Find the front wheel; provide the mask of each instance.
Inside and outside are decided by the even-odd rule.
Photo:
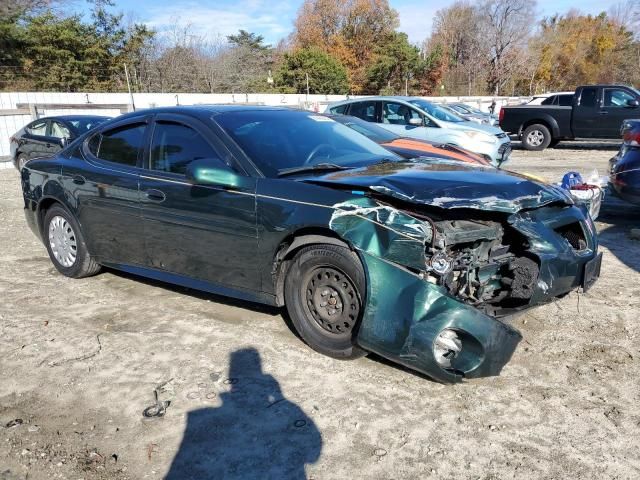
[[[18,170],[22,170],[28,160],[28,157],[23,153],[22,153],[18,155],[17,160],[17,164]]]
[[[55,205],[48,209],[45,215],[43,232],[46,246],[51,260],[58,271],[67,277],[80,278],[91,276],[97,274],[101,267],[89,254],[78,223],[72,215],[59,205]]]
[[[551,134],[548,128],[544,125],[538,124],[527,126],[522,135],[522,144],[525,149],[533,151],[540,151],[546,149],[550,144],[552,140]]]
[[[300,250],[294,258],[285,280],[285,303],[292,322],[298,333],[309,346],[320,353],[339,359],[354,359],[367,354],[354,343],[357,330],[364,308],[365,286],[365,274],[361,263],[357,255],[346,247],[324,244],[306,247]]]

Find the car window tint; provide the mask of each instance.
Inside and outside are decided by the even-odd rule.
[[[50,136],[58,138],[68,138],[71,136],[69,131],[67,127],[60,123],[56,121],[51,121],[51,132]]]
[[[550,105],[557,104],[557,96],[555,95],[553,95],[545,99],[541,102],[541,105]]]
[[[146,125],[141,123],[116,128],[94,136],[89,142],[89,150],[97,157],[102,160],[132,166],[136,165],[139,152],[142,149]]]
[[[597,88],[587,87],[589,88],[583,88],[581,95],[580,102],[580,106],[587,107],[595,107],[597,103]]]
[[[339,106],[330,108],[329,112],[336,114],[343,114],[346,112],[348,105],[349,104],[344,104],[346,105],[341,105]]]
[[[38,122],[35,122],[25,129],[30,133],[30,134],[44,136],[46,135],[46,121],[42,121]]]
[[[158,121],[154,129],[150,155],[150,169],[184,175],[188,164],[195,160],[202,159],[220,159],[220,157],[210,145],[197,131],[183,124],[165,121]]]
[[[385,102],[383,106],[382,118],[384,123],[388,124],[405,125],[410,125],[410,118],[422,119],[421,115],[415,110],[406,105],[393,102]]]
[[[633,100],[636,98],[626,91],[619,89],[604,89],[604,107],[626,107],[629,100]]]
[[[376,122],[375,113],[375,106],[376,102],[370,101],[366,102],[360,102],[352,104],[350,110],[350,115],[357,117],[369,122]]]
[[[561,95],[559,96],[558,97],[558,104],[561,106],[572,106],[573,102],[573,95]]]

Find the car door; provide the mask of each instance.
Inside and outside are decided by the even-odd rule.
[[[150,147],[145,163],[146,171],[141,180],[142,205],[148,265],[152,268],[221,285],[257,291],[261,286],[256,270],[257,235],[255,189],[255,178],[247,177],[246,186],[232,190],[212,185],[200,186],[187,181],[185,171],[190,162],[203,159],[214,163],[221,169],[227,169],[239,175],[247,175],[220,140],[214,127],[189,116],[170,114],[159,114],[155,118]]]
[[[19,147],[20,152],[24,153],[29,159],[48,155],[46,145],[48,141],[47,135],[48,123],[47,119],[42,119],[33,122],[25,127],[25,133],[21,140]]]
[[[599,136],[599,123],[603,121],[602,116],[599,112],[600,106],[600,89],[597,87],[585,87],[581,89],[578,100],[572,110],[572,132],[575,137],[593,138]]]
[[[361,101],[359,102],[355,102],[348,105],[348,110],[341,112],[347,115],[355,116],[369,122],[376,123],[379,121],[379,115],[380,107],[382,102],[378,101]],[[340,113],[338,110],[333,113]]]
[[[626,89],[618,87],[603,88],[603,100],[600,112],[603,120],[600,124],[600,136],[607,138],[619,138],[621,126],[623,121],[630,118],[637,118],[640,114],[640,108],[628,103],[638,99],[632,92]]]
[[[422,140],[437,141],[441,141],[440,129],[432,120],[415,109],[402,103],[390,101],[382,101],[381,122],[379,125],[403,137],[409,137]],[[409,122],[413,119],[421,121],[423,125],[413,125]]]
[[[145,146],[149,116],[141,116],[132,118],[106,126],[88,137],[79,148],[83,152],[80,158],[76,150],[70,155],[63,168],[63,179],[65,190],[72,197],[70,201],[76,205],[77,217],[83,231],[89,251],[102,263],[124,265],[144,265],[146,260],[144,246],[143,229],[139,190],[140,164]]]

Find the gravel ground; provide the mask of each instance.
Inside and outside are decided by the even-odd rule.
[[[77,479],[126,479],[185,478],[190,465],[199,464],[209,469],[211,478],[249,478],[498,479],[640,479],[640,327],[637,320],[640,302],[640,242],[628,238],[629,228],[640,225],[636,209],[608,199],[598,225],[605,260],[600,281],[586,294],[573,293],[555,303],[529,311],[512,321],[525,337],[500,377],[470,381],[454,386],[441,385],[374,357],[344,363],[316,354],[299,341],[288,328],[279,310],[224,299],[111,272],[78,281],[57,275],[44,250],[24,224],[18,174],[12,169],[0,173],[0,480],[60,478]],[[566,144],[539,154],[516,150],[509,168],[557,181],[566,170],[605,172],[614,145]],[[165,415],[146,418],[142,412],[158,411],[154,390]]]

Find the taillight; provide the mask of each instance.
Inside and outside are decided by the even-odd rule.
[[[504,110],[502,107],[499,112],[499,123],[501,124],[503,122],[504,116]]]

